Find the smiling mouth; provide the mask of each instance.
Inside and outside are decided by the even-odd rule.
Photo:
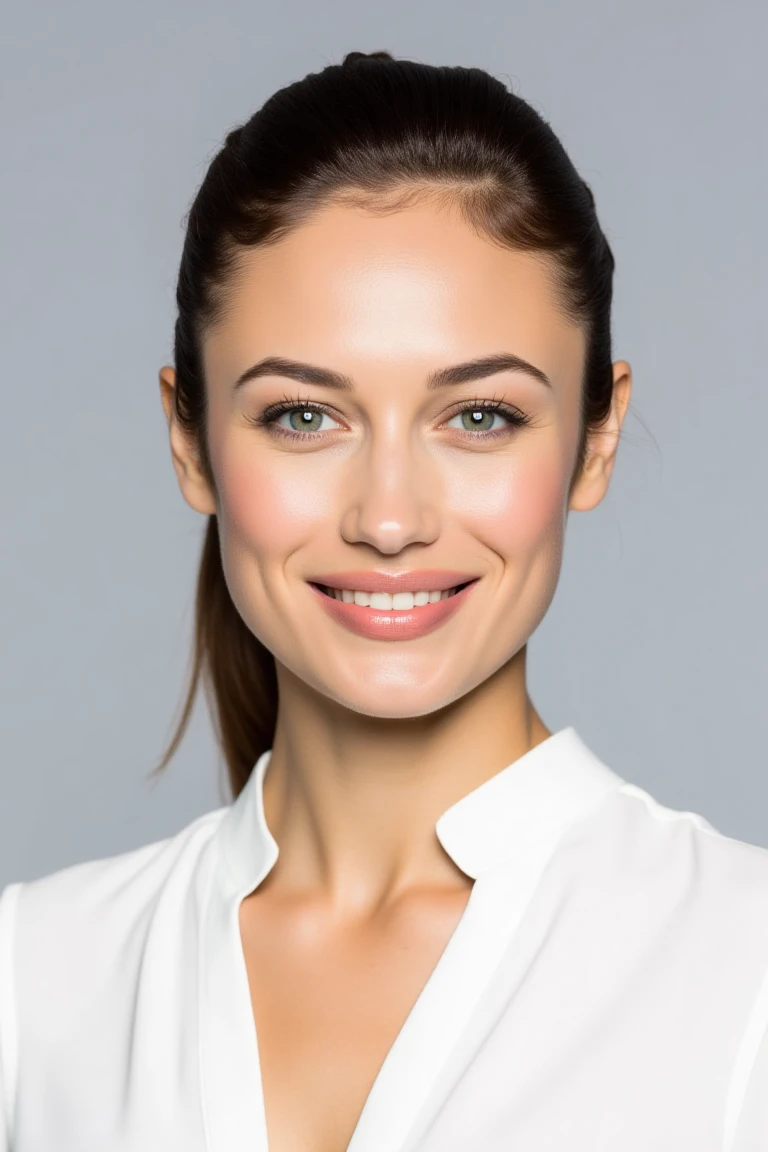
[[[326,596],[350,604],[372,608],[383,611],[407,611],[450,598],[475,581],[471,580],[449,589],[419,592],[375,593],[360,590],[332,588],[321,584],[312,585]]]

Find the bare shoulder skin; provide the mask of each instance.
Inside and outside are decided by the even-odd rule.
[[[279,693],[278,721],[264,791],[266,819],[281,852],[272,873],[240,906],[240,927],[259,1045],[270,1152],[343,1152],[378,1070],[463,913],[473,882],[446,856],[434,832],[437,819],[450,805],[550,735],[526,691],[526,645],[552,600],[559,577],[568,512],[592,510],[606,494],[631,388],[631,366],[615,362],[613,407],[605,427],[591,435],[587,467],[569,498],[577,447],[584,337],[555,304],[545,257],[501,249],[445,209],[426,203],[385,216],[338,204],[326,206],[275,246],[244,252],[224,319],[204,339],[210,450],[219,493],[209,492],[172,412],[174,369],[163,366],[159,382],[182,496],[195,511],[218,516],[224,570],[233,600],[249,628],[275,656]],[[440,573],[460,573],[469,588],[434,626],[401,635],[355,630],[318,584],[358,573],[346,592],[366,591],[366,572],[408,578],[427,570],[440,591]],[[269,356],[315,366],[347,377],[348,388],[282,374],[278,364],[235,388],[239,376]],[[487,367],[473,379],[428,387],[437,370],[504,354],[533,367]],[[286,400],[294,405],[261,424],[266,409]]]

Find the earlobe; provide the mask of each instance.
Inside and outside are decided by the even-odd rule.
[[[600,503],[607,490],[612,469],[612,458],[606,458],[602,453],[594,452],[588,455],[581,475],[572,493],[568,507],[568,511],[590,511]]]

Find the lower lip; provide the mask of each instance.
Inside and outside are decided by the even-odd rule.
[[[310,584],[312,590],[330,616],[339,623],[358,635],[371,639],[404,640],[419,638],[433,631],[456,613],[465,602],[478,580],[474,580],[449,598],[408,610],[383,610],[340,601],[322,592],[317,586]]]

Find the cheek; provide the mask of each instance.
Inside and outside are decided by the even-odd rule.
[[[250,446],[241,452],[233,445],[221,458],[217,478],[221,504],[220,523],[231,547],[241,547],[266,557],[271,553],[283,558],[305,540],[310,529],[327,520],[332,503],[326,486],[321,483],[310,483],[300,458],[268,453],[255,454]]]
[[[565,496],[568,477],[563,461],[556,454],[532,453],[527,457],[519,457],[500,466],[498,457],[484,475],[477,476],[470,492],[457,490],[456,498],[465,513],[469,515],[473,533],[502,557],[532,559],[542,548],[560,550],[565,523]]]

